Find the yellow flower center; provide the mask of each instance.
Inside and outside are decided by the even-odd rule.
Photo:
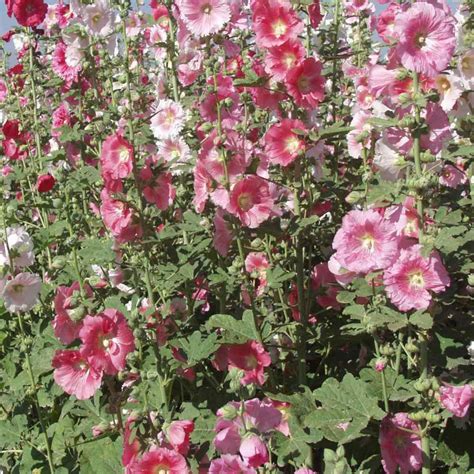
[[[246,211],[250,210],[253,206],[252,196],[248,193],[242,193],[238,198],[238,206],[239,206],[241,210]]]
[[[272,24],[272,29],[274,36],[278,38],[286,33],[287,29],[287,25],[286,24],[283,20],[279,19],[277,21]]]
[[[416,45],[420,48],[422,48],[426,43],[426,36],[422,35],[424,34],[420,34],[416,36],[415,41]]]
[[[97,14],[93,15],[91,19],[93,24],[97,24],[100,21],[101,15],[100,13],[95,13]]]
[[[424,283],[423,273],[419,270],[409,274],[409,283],[411,287],[419,288],[423,288],[425,281]]]
[[[23,292],[24,286],[20,284],[15,284],[11,286],[13,287],[12,288],[13,292],[18,294]]]
[[[154,467],[152,473],[153,474],[167,474],[171,472],[169,468],[170,467],[163,464],[161,464],[159,465]]]
[[[451,87],[451,85],[449,81],[444,75],[441,75],[436,78],[436,84],[439,92],[447,92]]]
[[[209,4],[204,4],[202,7],[202,12],[205,14],[210,14],[212,10],[212,6]]]
[[[296,60],[296,56],[292,53],[286,53],[283,58],[283,62],[287,68],[288,69],[290,69],[294,64]]]
[[[298,88],[301,92],[305,93],[309,92],[310,86],[310,81],[308,76],[302,75],[298,80]]]
[[[292,136],[286,139],[286,149],[288,152],[292,154],[297,152],[300,148],[300,141],[296,136]]]
[[[362,247],[372,253],[375,249],[375,240],[373,235],[369,233],[366,233],[361,239]]]
[[[120,149],[119,156],[119,161],[122,162],[122,163],[127,161],[129,157],[129,152],[127,148],[123,147]]]

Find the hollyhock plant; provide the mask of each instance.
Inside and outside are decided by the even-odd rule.
[[[443,185],[452,188],[456,188],[463,185],[467,183],[467,176],[464,170],[460,169],[459,167],[448,164],[446,164],[443,168],[440,175],[439,182]]]
[[[249,176],[235,184],[230,194],[230,198],[227,210],[232,214],[239,218],[243,225],[252,228],[257,228],[260,224],[268,219],[272,214],[274,202],[269,189],[267,182],[258,176]]]
[[[302,62],[305,56],[305,49],[302,43],[298,40],[289,40],[283,44],[269,49],[265,57],[265,68],[268,73],[272,75],[274,80],[283,81],[290,70]]]
[[[33,242],[28,232],[21,226],[15,226],[6,228],[6,240],[4,243],[0,243],[0,267],[8,266],[12,265],[14,268],[18,269],[30,266],[34,263],[35,259],[33,248]]]
[[[182,19],[191,33],[198,37],[206,36],[217,33],[230,20],[231,12],[228,0],[179,0],[179,10]]]
[[[470,410],[470,408],[474,395],[473,388],[468,384],[461,386],[445,385],[440,388],[440,404],[449,411],[456,417],[462,418],[467,416]]]
[[[106,184],[110,181],[122,180],[128,177],[133,171],[133,166],[134,154],[132,145],[119,133],[116,133],[106,138],[102,145],[100,158],[101,170],[102,175]]]
[[[407,413],[397,413],[394,415],[388,415],[381,422],[379,440],[382,459],[382,466],[386,474],[396,474],[398,467],[402,473],[407,473],[420,470],[422,466],[422,460],[421,439],[416,433],[420,431],[418,425],[409,418]],[[410,430],[411,432],[405,431]]]
[[[181,454],[170,449],[158,447],[153,447],[141,457],[136,460],[130,468],[131,472],[135,474],[144,474],[165,472],[171,474],[187,474],[190,472],[185,459]]]
[[[421,245],[411,245],[413,246],[401,250],[400,255],[393,265],[385,269],[383,280],[387,294],[394,305],[401,311],[407,311],[411,309],[426,309],[430,304],[432,297],[430,292],[439,293],[445,291],[446,287],[450,285],[450,279],[438,253],[433,251],[428,258],[421,255]]]
[[[171,100],[164,99],[157,102],[153,109],[150,126],[154,135],[157,140],[164,140],[177,137],[177,136],[181,131],[184,126],[185,117],[185,113],[181,105]]]
[[[333,241],[333,247],[336,252],[335,257],[341,266],[351,272],[358,273],[368,273],[375,270],[385,269],[391,265],[399,255],[399,245],[395,230],[392,225],[375,210],[360,211],[355,210],[350,212],[343,218],[342,226],[337,232]]]
[[[258,467],[268,462],[269,456],[267,448],[265,444],[260,437],[255,434],[251,434],[244,437],[240,445],[239,451],[242,457],[250,467]]]
[[[300,134],[295,133],[295,131],[300,131],[304,133],[307,131],[305,125],[299,120],[285,119],[280,122],[271,126],[264,136],[265,148],[270,163],[274,164],[278,164],[282,166],[288,166],[296,159],[298,155],[304,151],[306,147],[305,141]]]
[[[194,429],[194,422],[189,420],[183,420],[181,421],[173,421],[166,430],[166,435],[169,442],[173,448],[178,452],[184,456],[186,456],[189,450],[190,441],[190,437]]]
[[[399,14],[394,27],[399,36],[396,52],[403,66],[410,70],[433,77],[442,71],[449,65],[456,43],[453,19],[446,14],[442,9],[438,8],[427,2],[416,2],[405,11]]]
[[[103,371],[107,374],[114,375],[125,368],[127,355],[134,350],[135,346],[132,332],[128,325],[124,315],[115,309],[105,309],[103,312],[95,316],[88,315],[84,318],[82,326],[79,332],[79,336],[83,343],[80,351],[83,356],[87,358],[91,365],[98,370]]]
[[[54,369],[53,377],[56,383],[67,393],[71,395],[75,395],[77,399],[84,400],[92,397],[100,386],[102,381],[103,372],[97,370],[91,366],[78,350],[57,350],[51,363]]]
[[[35,27],[41,24],[45,18],[49,6],[42,0],[13,0],[12,12],[19,24],[26,27]]]
[[[4,304],[7,311],[14,313],[19,313],[31,310],[38,302],[42,284],[42,281],[39,275],[30,273],[22,272],[24,273],[19,273],[14,277],[5,283],[0,293],[0,297],[4,300]]]
[[[209,469],[209,474],[257,474],[257,472],[254,468],[250,467],[243,461],[241,457],[237,455],[227,454],[223,454],[220,458],[214,459],[211,463]]]

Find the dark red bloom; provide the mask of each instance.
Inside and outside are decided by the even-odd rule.
[[[42,0],[15,0],[12,7],[12,11],[19,24],[26,27],[35,27],[42,23],[45,18],[48,8],[47,4]]]
[[[56,181],[54,177],[48,173],[49,174],[40,175],[37,180],[37,188],[38,192],[43,193],[44,193],[48,192],[52,190],[54,186]]]

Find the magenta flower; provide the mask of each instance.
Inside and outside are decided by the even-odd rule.
[[[440,403],[455,416],[461,418],[465,417],[469,413],[470,407],[474,394],[471,385],[467,384],[459,387],[455,386],[447,385],[440,387]]]
[[[399,41],[396,51],[403,66],[410,70],[433,77],[446,68],[451,60],[456,44],[454,25],[453,19],[446,14],[441,8],[437,8],[426,2],[416,2],[407,10],[399,15],[396,21],[394,30],[399,34]]]
[[[421,440],[418,434],[419,428],[417,424],[409,419],[407,413],[398,413],[394,415],[388,415],[382,420],[379,437],[383,468],[386,474],[395,474],[399,466],[401,474],[408,474],[413,471],[418,471],[422,466],[422,459]],[[406,431],[404,430],[409,430],[413,432]]]
[[[272,75],[275,80],[279,81],[284,80],[289,71],[303,60],[305,56],[305,49],[300,40],[289,40],[283,44],[269,49],[265,58],[265,70]]]
[[[333,241],[333,247],[336,251],[335,257],[342,267],[354,273],[368,273],[375,270],[385,269],[393,263],[399,254],[398,241],[395,228],[375,210],[364,211],[352,210],[343,218],[342,226],[337,232]]]
[[[265,147],[270,163],[274,164],[278,164],[282,166],[287,166],[293,162],[300,153],[304,151],[306,146],[303,137],[297,134],[294,130],[300,130],[306,133],[306,128],[301,120],[284,119],[279,123],[272,125],[266,133],[264,137]]]
[[[136,474],[160,473],[175,474],[187,474],[190,472],[187,465],[185,458],[179,453],[166,448],[158,447],[153,447],[130,466],[130,472]]]
[[[264,442],[258,435],[254,434],[249,435],[244,437],[240,445],[239,451],[241,455],[248,465],[252,467],[259,467],[268,462],[269,456],[267,448]]]
[[[198,37],[205,36],[216,33],[230,20],[231,12],[228,0],[181,0],[179,3],[180,14],[182,19],[191,33]]]
[[[223,454],[221,457],[212,461],[209,470],[209,474],[256,474],[257,472],[254,468],[247,466],[238,455],[227,454]]]
[[[116,133],[106,138],[102,146],[100,160],[102,176],[106,184],[110,181],[115,181],[127,178],[132,173],[134,154],[132,145],[121,135]]]
[[[383,280],[386,287],[386,291],[393,304],[401,311],[407,311],[411,309],[427,309],[431,300],[431,291],[435,293],[439,293],[445,290],[450,283],[450,278],[443,265],[440,257],[437,252],[432,252],[430,256],[426,258],[421,255],[421,245],[414,245],[406,249],[401,250],[398,260],[390,267],[385,270]]]
[[[194,429],[194,422],[189,420],[178,420],[171,423],[166,430],[166,435],[169,442],[174,450],[185,456],[189,450],[190,441],[190,437]]]

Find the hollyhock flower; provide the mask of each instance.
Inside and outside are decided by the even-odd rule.
[[[465,88],[474,88],[474,49],[471,49],[464,54],[459,60],[458,65],[458,69],[461,76],[465,84]]]
[[[238,217],[243,225],[252,228],[256,228],[270,217],[272,212],[274,203],[267,182],[258,176],[249,176],[235,184],[231,192],[229,205],[227,210],[232,214]]]
[[[189,162],[191,158],[191,154],[190,149],[185,140],[180,137],[169,139],[167,139],[157,144],[158,150],[157,154],[167,162],[170,169],[173,174],[180,174],[181,172],[179,166]]]
[[[296,39],[303,30],[304,26],[303,22],[299,19],[298,15],[288,3],[277,0],[259,0],[252,3],[253,15],[253,28],[256,34],[256,44],[261,48],[269,48],[281,45],[291,39]]]
[[[7,97],[8,93],[7,85],[6,84],[4,80],[0,79],[0,103],[5,101]]]
[[[398,241],[395,230],[379,213],[374,210],[361,211],[353,209],[343,218],[342,226],[335,235],[333,242],[333,247],[336,251],[336,258],[340,265],[352,272],[359,273],[365,273],[386,268],[393,263],[399,254]]]
[[[52,190],[56,182],[55,178],[50,174],[49,173],[42,175],[38,176],[36,186],[38,192],[42,193],[46,193]]]
[[[291,69],[286,76],[285,81],[288,92],[293,98],[296,104],[305,108],[315,108],[324,99],[324,87],[325,79],[321,74],[322,68],[322,64],[314,58],[307,58]]]
[[[150,127],[154,135],[157,140],[165,140],[171,138],[175,138],[181,131],[184,126],[185,116],[184,110],[180,104],[168,99],[163,99],[158,101],[156,105],[153,108],[153,115],[151,119]]]
[[[445,112],[451,111],[462,94],[464,90],[461,78],[453,74],[441,74],[435,77],[435,82],[436,88],[440,96],[440,104],[442,108]]]
[[[0,267],[12,265],[17,269],[26,267],[32,265],[36,259],[33,250],[33,242],[30,236],[22,226],[15,226],[6,228],[6,243],[0,243]]]
[[[109,181],[113,181],[125,179],[132,173],[133,169],[134,150],[132,145],[119,133],[115,133],[105,139],[103,143],[100,157],[101,173],[106,183]]]
[[[385,43],[389,43],[393,41],[396,37],[395,26],[396,17],[400,10],[400,6],[396,3],[391,3],[388,8],[381,13],[377,19],[376,25],[376,29],[378,33],[382,39]]]
[[[270,266],[270,265],[264,253],[262,252],[250,252],[247,256],[245,260],[245,270],[250,274],[252,278],[255,278],[256,291],[255,292],[256,296],[261,296],[264,292],[267,284],[266,275],[266,271]]]
[[[149,451],[144,454],[141,458],[135,461],[131,467],[131,472],[135,474],[146,474],[163,472],[169,474],[187,474],[190,472],[185,459],[181,454],[166,448],[158,447],[152,447]]]
[[[257,474],[257,472],[254,468],[250,467],[237,455],[227,454],[223,454],[221,457],[212,461],[209,468],[209,474]]]
[[[293,131],[296,130],[307,131],[303,123],[299,120],[283,119],[282,121],[271,126],[264,136],[265,148],[270,163],[274,164],[278,164],[282,166],[287,166],[293,162],[300,153],[304,151],[306,146],[303,138]]]
[[[254,428],[261,434],[269,432],[275,429],[279,430],[283,419],[283,409],[289,406],[289,404],[284,402],[276,402],[267,398],[260,400],[255,398],[244,402],[244,417],[246,426],[250,428]]]
[[[231,12],[228,0],[180,0],[179,5],[180,15],[186,26],[193,35],[200,37],[216,33],[230,20]]]
[[[161,210],[166,210],[173,202],[176,195],[176,191],[172,184],[172,177],[170,173],[161,173],[154,181],[151,185],[148,185],[143,188],[143,193],[146,201],[157,206]]]
[[[320,0],[313,0],[312,4],[308,6],[308,13],[310,20],[311,27],[316,29],[319,25],[321,22],[323,18],[323,16],[321,12],[321,7]]]
[[[88,33],[93,36],[105,37],[111,35],[114,30],[114,24],[116,16],[108,0],[96,0],[91,4],[81,7],[81,17]]]
[[[371,136],[370,132],[373,126],[369,123],[369,119],[373,116],[370,113],[363,110],[360,110],[355,113],[351,122],[351,126],[353,129],[347,134],[347,140],[349,155],[353,158],[361,158],[363,148],[369,148],[371,143]]]
[[[248,465],[252,467],[257,467],[261,466],[269,461],[269,456],[268,451],[265,444],[259,436],[255,434],[251,434],[244,437],[240,445],[239,451],[241,455]]]
[[[101,384],[102,380],[102,371],[98,371],[89,365],[88,361],[84,358],[78,350],[57,350],[53,358],[52,363],[54,370],[53,376],[56,383],[67,393],[71,395],[75,395],[77,399],[84,400],[92,397]]]
[[[271,76],[272,74],[274,80],[279,81],[284,80],[288,72],[295,66],[303,61],[306,53],[304,46],[298,39],[294,40],[290,40],[279,46],[271,48],[267,51],[265,58],[265,69]]]
[[[454,51],[456,42],[453,19],[442,10],[426,2],[416,2],[405,11],[399,14],[396,21],[395,29],[399,35],[399,41],[395,51],[403,66],[410,70],[433,77],[443,70],[448,66]]]
[[[404,200],[403,204],[389,207],[385,209],[384,217],[396,227],[397,235],[413,238],[418,238],[419,226],[419,216],[416,207],[415,200],[413,197],[409,197]]]
[[[240,446],[241,438],[239,431],[239,425],[234,421],[223,418],[218,418],[215,429],[217,433],[213,441],[213,443],[217,451],[221,454],[236,454]],[[221,415],[223,410],[221,408],[216,414]],[[235,407],[231,405],[231,411],[235,411]]]
[[[66,53],[67,47],[65,43],[60,40],[56,45],[55,49],[53,53],[52,64],[52,68],[55,73],[65,81],[67,87],[70,87],[73,83],[78,81],[79,75],[82,68],[80,64],[73,66],[69,65],[66,60]]]
[[[12,11],[19,24],[26,27],[35,27],[42,23],[46,16],[48,5],[41,0],[14,0],[11,12]]]
[[[245,373],[241,380],[242,385],[247,385],[253,383],[262,386],[265,380],[264,373],[264,368],[271,364],[271,359],[269,354],[260,343],[253,341],[248,341],[247,343],[226,345],[221,346],[216,353],[214,363],[218,370],[228,370],[229,367],[234,367],[243,370]]]
[[[414,245],[406,249],[401,250],[398,260],[390,267],[385,270],[383,279],[386,291],[393,304],[401,311],[407,311],[411,309],[426,309],[429,305],[431,298],[430,291],[437,293],[443,292],[450,283],[450,279],[445,269],[437,252],[432,252],[430,256],[426,258],[421,255],[421,245]]]
[[[406,163],[403,157],[396,148],[392,147],[382,138],[375,143],[375,154],[373,162],[374,167],[379,173],[382,179],[389,181],[396,181],[403,176],[406,165]]]
[[[220,208],[218,208],[215,214],[214,219],[214,223],[215,231],[213,241],[213,245],[219,254],[224,257],[228,254],[233,237],[233,235],[230,226],[227,222],[224,217],[224,211]]]
[[[64,286],[58,286],[54,300],[55,317],[52,323],[55,335],[63,344],[70,344],[79,337],[79,332],[82,326],[82,316],[85,314],[75,314],[80,313],[77,309],[80,304],[80,284],[76,280],[70,287]],[[88,285],[84,285],[84,297],[90,300],[93,296],[92,288]],[[81,317],[77,320],[77,316]]]
[[[425,117],[429,130],[429,134],[422,134],[420,138],[420,142],[423,149],[428,149],[432,154],[436,155],[442,150],[447,142],[452,138],[452,134],[449,119],[447,115],[443,110],[439,104],[431,103],[431,102],[427,104]]]
[[[316,472],[311,469],[304,467],[296,470],[294,474],[317,474]]]
[[[395,474],[398,468],[404,474],[421,469],[423,462],[423,457],[421,447],[421,439],[417,434],[404,431],[406,429],[419,433],[419,426],[414,422],[410,420],[407,413],[396,413],[398,414],[386,416],[382,421],[380,428],[379,440],[381,452],[383,468],[386,474]]]
[[[54,138],[58,138],[61,136],[61,132],[59,129],[64,126],[71,126],[72,122],[68,102],[63,102],[52,114],[52,129],[51,133]]]
[[[16,313],[25,312],[31,310],[38,301],[42,283],[40,276],[36,274],[26,273],[19,273],[13,278],[7,281],[1,292],[0,296],[3,298],[5,307],[9,312]]]
[[[174,421],[170,424],[166,430],[166,436],[173,449],[183,455],[186,456],[189,450],[190,438],[191,434],[194,429],[194,422],[189,420],[182,420],[178,421]]]
[[[92,366],[98,370],[103,370],[106,374],[114,375],[125,368],[127,355],[134,350],[135,347],[133,334],[123,314],[114,309],[106,309],[96,316],[86,316],[79,334],[83,344],[81,348],[81,353],[89,361]]]
[[[472,400],[474,395],[473,390],[470,384],[467,384],[462,386],[455,386],[447,385],[440,387],[440,403],[455,416],[461,418],[465,417],[469,412]]]
[[[467,183],[468,179],[466,173],[462,170],[455,166],[447,164],[443,168],[439,180],[440,184],[452,188],[457,188],[457,187]]]

